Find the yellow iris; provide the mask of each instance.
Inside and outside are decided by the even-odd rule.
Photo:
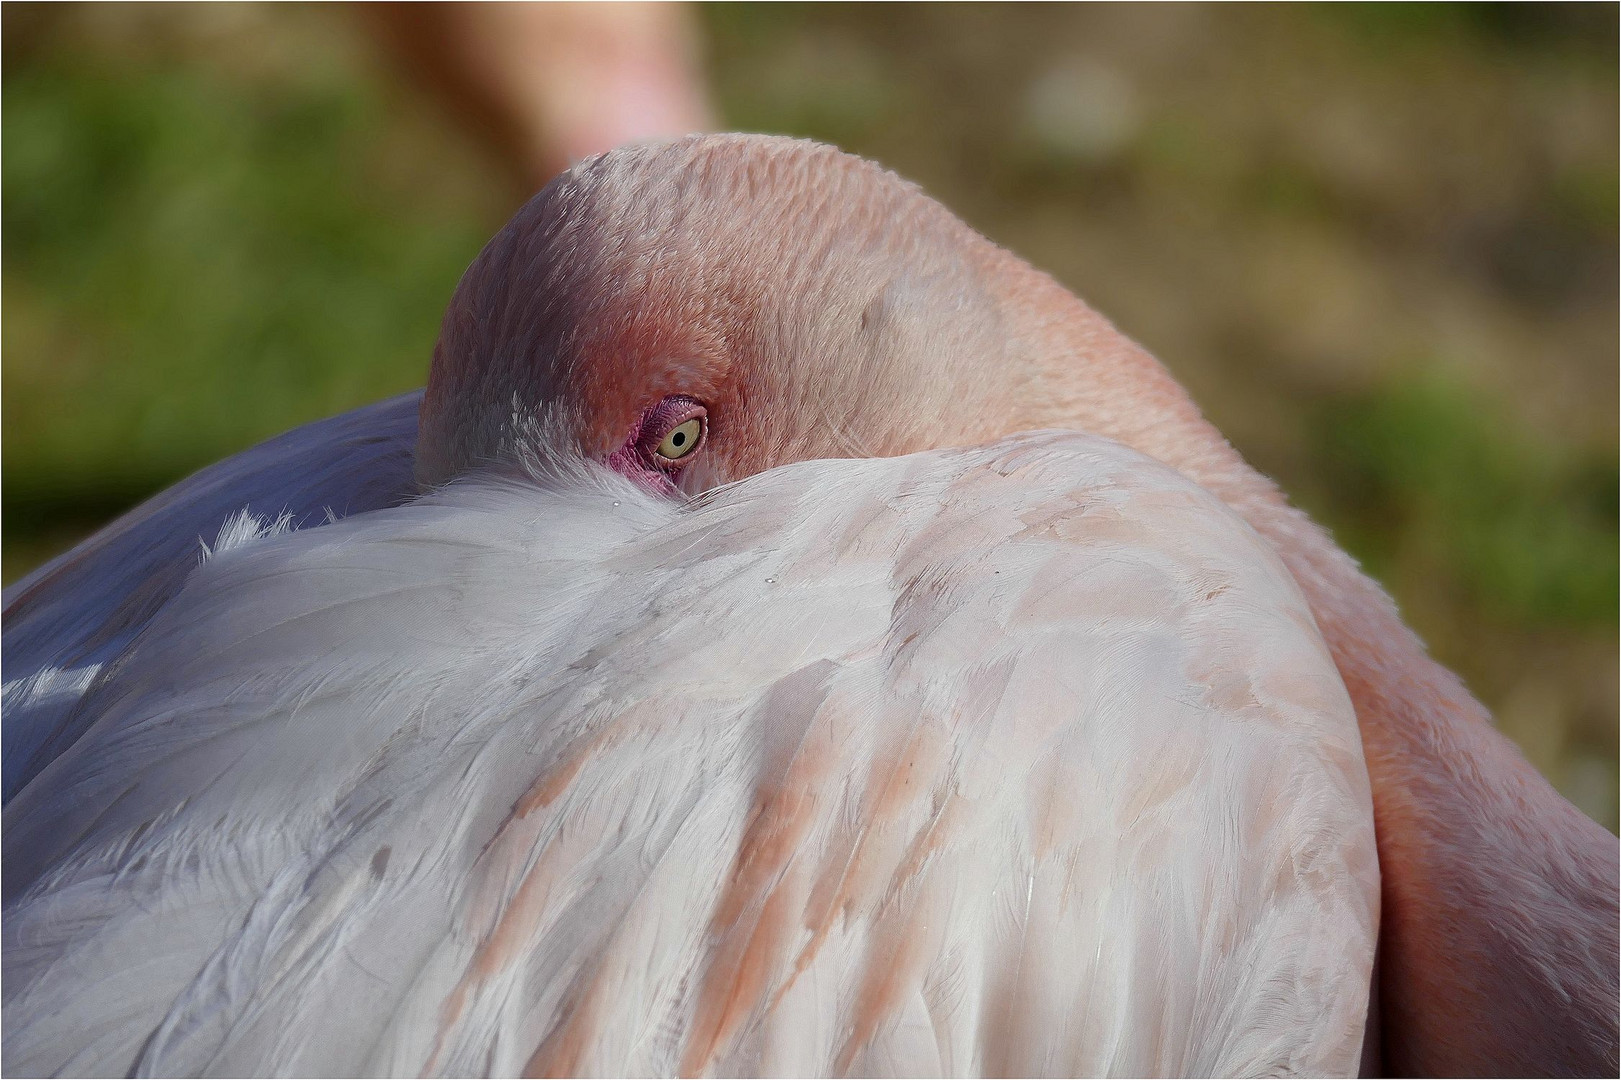
[[[673,428],[657,447],[655,452],[662,458],[672,461],[678,460],[690,454],[698,445],[702,431],[702,420],[698,417],[694,417]]]

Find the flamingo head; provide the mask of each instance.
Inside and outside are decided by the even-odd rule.
[[[1124,363],[1158,366],[1068,293],[981,237],[915,186],[862,159],[814,143],[774,137],[721,135],[622,149],[585,161],[549,184],[493,239],[466,272],[446,313],[423,406],[416,469],[420,483],[435,486],[477,465],[513,459],[586,458],[602,462],[651,490],[691,494],[786,463],[815,458],[896,455],[933,447],[974,444],[1026,427],[1074,426],[1087,401],[1105,403],[1090,384]],[[1095,427],[1133,412],[1108,399]]]

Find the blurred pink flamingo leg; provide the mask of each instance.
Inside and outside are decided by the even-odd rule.
[[[514,168],[525,187],[532,190],[577,160],[629,143],[710,130],[715,125],[699,63],[696,29],[690,7],[676,3],[523,3],[411,4],[383,3],[362,8],[376,29],[416,77],[432,86],[462,120],[470,123],[492,142]]]

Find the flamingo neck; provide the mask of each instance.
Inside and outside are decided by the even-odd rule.
[[[1429,657],[1380,588],[1259,476],[1236,488],[1217,481],[1215,490],[1269,540],[1302,586],[1356,708],[1372,787],[1383,891],[1379,985],[1384,1062],[1394,1075],[1548,1074],[1614,1075],[1617,1065],[1617,846],[1614,838],[1561,797],[1502,734],[1456,676]]]
[[[1016,424],[1076,427],[1114,437],[1177,468],[1222,499],[1274,547],[1301,586],[1356,707],[1372,789],[1382,880],[1381,942],[1377,992],[1384,1065],[1396,1075],[1542,1074],[1613,1075],[1617,1072],[1617,840],[1560,796],[1491,723],[1489,715],[1452,673],[1431,658],[1380,587],[1210,426],[1163,366],[1051,280],[1009,258],[999,269],[1010,287],[1003,300],[1010,325],[1028,327],[1020,352],[1033,364],[1043,403]]]

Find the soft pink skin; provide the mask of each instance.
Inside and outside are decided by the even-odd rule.
[[[1384,1067],[1398,1075],[1615,1075],[1617,1070],[1618,850],[1616,839],[1561,797],[1500,732],[1458,679],[1428,656],[1377,584],[1228,444],[1157,361],[1051,279],[981,237],[910,185],[868,163],[813,144],[761,137],[717,136],[611,153],[574,169],[533,199],[469,269],[447,314],[423,408],[416,466],[421,483],[439,483],[475,463],[560,445],[603,461],[628,451],[624,431],[643,432],[648,403],[681,393],[704,403],[711,426],[707,444],[669,481],[689,494],[799,459],[902,454],[1041,428],[1071,428],[1112,438],[1171,465],[1222,499],[1273,546],[1300,584],[1356,707],[1372,787],[1383,886],[1377,1020]]]

